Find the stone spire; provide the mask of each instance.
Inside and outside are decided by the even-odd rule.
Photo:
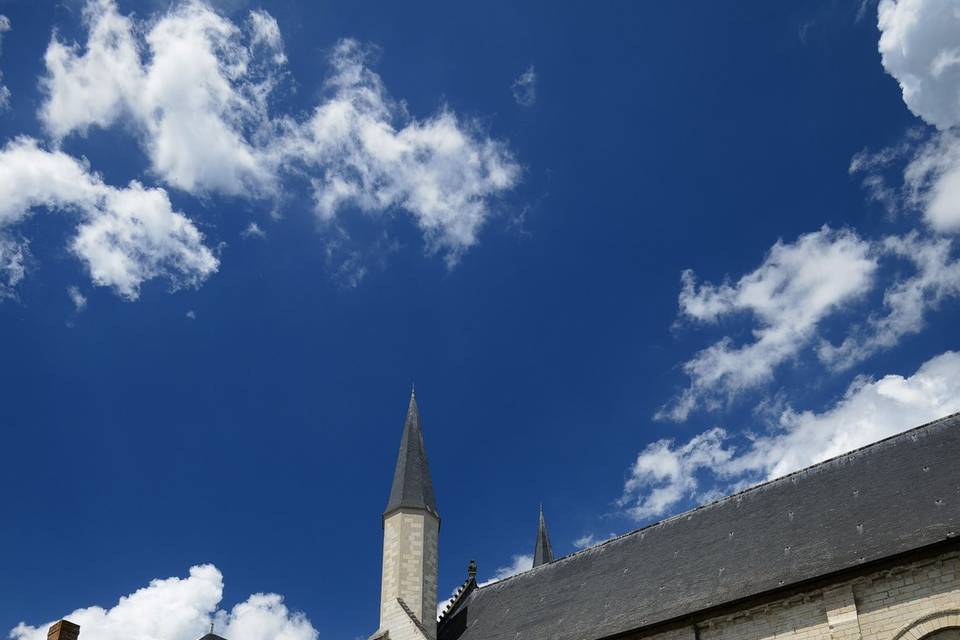
[[[534,567],[550,562],[554,559],[541,503],[539,514],[539,523],[533,563]]]
[[[421,427],[421,422],[414,389],[412,389],[408,407],[390,495],[383,517],[400,508],[423,509],[438,517],[433,488]]]
[[[439,520],[421,427],[421,421],[415,394],[411,393],[389,499],[383,515],[383,561],[379,628],[372,638],[381,638],[388,633],[391,640],[436,640],[437,618],[437,587]]]

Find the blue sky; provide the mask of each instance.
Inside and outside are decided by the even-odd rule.
[[[363,638],[375,629],[379,594],[380,527],[410,386],[415,380],[442,521],[440,596],[458,585],[474,557],[485,580],[523,569],[532,553],[540,501],[559,555],[960,409],[960,355],[955,354],[960,271],[955,242],[960,216],[960,13],[946,0],[885,0],[880,3],[521,3],[225,2],[1,1],[3,111],[0,115],[0,418],[5,452],[0,472],[0,629],[17,640],[45,637],[45,624],[68,614],[92,637],[194,639],[214,620],[230,640]]]

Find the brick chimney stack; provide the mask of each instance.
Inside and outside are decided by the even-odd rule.
[[[52,625],[48,631],[47,640],[78,640],[79,633],[80,629],[79,625],[73,623],[66,620],[60,620]]]

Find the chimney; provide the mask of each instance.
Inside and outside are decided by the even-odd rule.
[[[52,625],[48,631],[47,640],[77,640],[79,635],[80,626],[66,620],[60,620]]]

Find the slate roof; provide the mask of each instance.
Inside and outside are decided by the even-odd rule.
[[[476,590],[444,618],[438,640],[593,640],[676,619],[708,608],[773,591],[953,538],[960,530],[960,414],[956,414],[748,490]]]
[[[553,554],[546,526],[543,510],[541,504],[539,515],[539,522],[533,562],[533,568],[554,560]]]
[[[415,392],[412,391],[408,407],[390,495],[384,516],[402,507],[407,508],[423,509],[439,517],[436,506],[433,486],[428,464],[427,456],[422,433],[420,416],[416,400]]]

